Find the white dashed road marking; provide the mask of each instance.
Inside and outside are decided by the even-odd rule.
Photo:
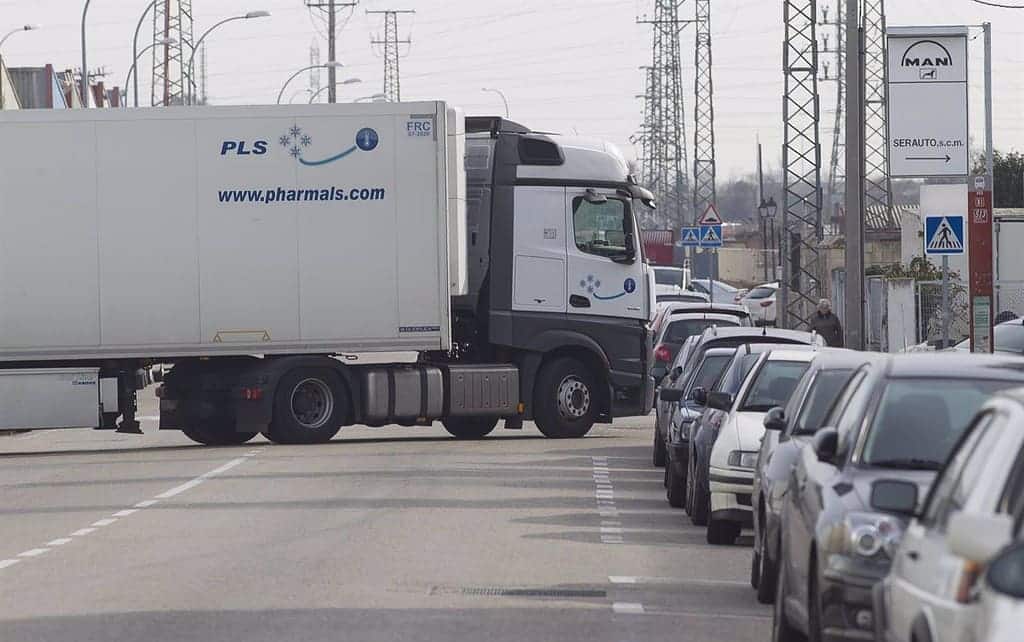
[[[94,522],[88,527],[79,529],[71,533],[69,537],[57,538],[47,543],[45,547],[35,548],[25,551],[10,559],[0,559],[0,569],[8,568],[17,564],[25,559],[39,557],[55,548],[72,542],[74,538],[80,538],[95,532],[100,528],[112,525],[121,518],[129,516],[158,503],[163,499],[169,499],[195,487],[212,478],[224,473],[257,455],[263,449],[254,449],[237,458],[180,485],[157,495],[154,498],[138,502],[131,507],[113,513],[111,517],[103,518]]]
[[[644,614],[644,608],[641,603],[627,602],[616,602],[612,604],[614,613],[625,614]]]
[[[592,475],[595,486],[595,498],[599,514],[603,518],[618,518],[618,512],[615,502],[614,486],[611,480],[607,457],[592,457]],[[620,544],[624,543],[622,535],[621,521],[603,519],[599,530],[602,544]]]

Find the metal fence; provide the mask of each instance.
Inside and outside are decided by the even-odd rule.
[[[944,314],[942,307],[942,281],[917,281],[915,295],[917,310],[917,342],[935,343],[942,340]],[[966,285],[952,280],[949,285],[949,304],[950,308],[949,337],[951,343],[956,343],[968,337],[970,329],[970,316],[969,293]]]

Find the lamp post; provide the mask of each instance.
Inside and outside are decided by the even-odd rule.
[[[508,100],[504,93],[499,89],[483,87],[482,90],[484,92],[489,92],[498,94],[501,98],[503,102],[505,110],[505,116],[508,120],[510,116]]]
[[[362,81],[358,78],[348,78],[337,83],[337,86],[348,85],[360,84]],[[313,104],[315,101],[325,90],[329,89],[329,86],[324,86],[311,96],[309,100],[309,104]]]
[[[2,49],[3,44],[14,34],[23,32],[36,30],[40,28],[40,26],[35,24],[27,24],[5,34],[0,40],[0,49]],[[4,75],[2,72],[2,66],[0,66],[0,110],[4,109],[3,81]],[[2,58],[0,58],[0,63],[2,63]]]
[[[160,46],[172,46],[178,43],[176,38],[164,38],[153,43],[147,46],[141,51],[138,54],[132,63],[127,74],[124,86],[128,86],[129,81],[134,77],[137,79],[137,64],[140,57],[153,48]],[[135,106],[138,107],[137,100]]]
[[[140,17],[135,30],[133,38],[133,63],[139,58],[138,45],[138,39],[141,28],[146,17],[151,10],[154,9],[155,5],[158,0],[152,0],[144,11]],[[133,88],[134,106],[138,108],[138,78],[136,73],[133,82]]]
[[[387,97],[386,94],[381,93],[378,93],[367,96],[359,97],[353,100],[353,103],[369,102],[373,102],[386,101]]]
[[[768,261],[771,260],[772,264],[772,279],[775,279],[776,269],[776,263],[773,253],[775,242],[774,219],[777,213],[778,206],[772,196],[766,202],[763,198],[758,208],[760,216],[762,239],[762,246],[765,251],[764,273],[765,281],[768,282]],[[771,228],[771,243],[768,234],[769,224]]]
[[[187,103],[190,105],[194,103],[194,92],[195,84],[193,79],[194,75],[194,58],[202,43],[209,34],[219,27],[230,22],[258,18],[270,17],[270,12],[263,10],[255,10],[245,14],[231,17],[224,19],[207,29],[193,45],[191,54],[188,63],[186,67],[188,80],[188,98]]]
[[[330,61],[320,64],[307,66],[298,70],[287,79],[281,89],[277,98],[276,104],[281,104],[284,93],[288,85],[297,77],[302,73],[310,70],[319,68],[336,69],[342,67],[342,63],[335,61]]]
[[[81,57],[82,61],[81,76],[81,98],[83,102],[83,108],[89,108],[89,103],[88,93],[89,91],[89,76],[87,64],[86,22],[88,11],[90,7],[91,0],[85,0],[82,14],[81,25]]]

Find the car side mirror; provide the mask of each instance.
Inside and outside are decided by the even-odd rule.
[[[673,403],[679,402],[683,396],[683,390],[676,388],[662,388],[659,393],[659,396],[662,401]]]
[[[674,382],[682,375],[683,370],[681,366],[677,366],[673,368],[669,376],[671,381]]]
[[[812,448],[819,461],[827,463],[833,463],[836,457],[838,449],[838,433],[837,429],[829,427],[825,427],[816,432],[812,441]]]
[[[1024,598],[1024,544],[1017,544],[1000,553],[989,565],[987,573],[987,581],[993,590],[1004,595],[1019,599]]]
[[[1013,518],[1004,514],[987,514],[958,511],[950,517],[947,532],[948,545],[953,554],[973,562],[984,563],[990,559],[1013,538]]]
[[[731,394],[723,392],[711,392],[707,394],[706,406],[709,408],[725,411],[729,411],[731,409],[733,398]]]
[[[703,387],[697,386],[691,390],[690,396],[691,400],[700,405],[707,405],[708,399],[708,395],[707,390]]]
[[[764,427],[768,430],[777,431],[781,431],[785,430],[787,423],[785,417],[784,409],[780,407],[774,407],[765,416],[763,421]]]
[[[918,502],[918,487],[915,483],[901,480],[878,480],[872,484],[870,501],[871,507],[877,510],[908,516],[915,516]]]

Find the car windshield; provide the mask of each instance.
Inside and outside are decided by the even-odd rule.
[[[751,290],[745,297],[749,299],[762,299],[769,298],[775,294],[776,290],[775,288],[760,286]]]
[[[661,343],[681,343],[690,337],[701,333],[706,329],[713,326],[739,326],[739,318],[730,318],[726,319],[682,319],[671,321],[666,329]]]
[[[698,387],[708,390],[712,388],[721,375],[725,367],[731,359],[731,355],[710,355],[705,358],[697,372],[691,381],[689,387],[691,390]]]
[[[775,406],[785,406],[790,396],[809,366],[809,362],[802,361],[768,360],[755,375],[739,407],[739,411],[760,412],[766,412]]]
[[[803,402],[793,429],[793,434],[809,434],[817,431],[843,388],[852,376],[852,370],[844,369],[842,370],[822,370],[817,375]]]
[[[683,270],[679,268],[661,267],[654,267],[656,284],[661,285],[667,285],[680,286],[682,282]]]
[[[760,355],[756,353],[752,354],[748,353],[741,356],[735,356],[726,371],[716,384],[714,390],[718,392],[726,392],[732,395],[736,394],[750,371],[756,363]]]
[[[865,442],[861,459],[864,464],[903,469],[939,470],[973,416],[989,396],[1002,389],[1016,385],[1020,382],[961,379],[908,379],[891,379],[886,387]]]

